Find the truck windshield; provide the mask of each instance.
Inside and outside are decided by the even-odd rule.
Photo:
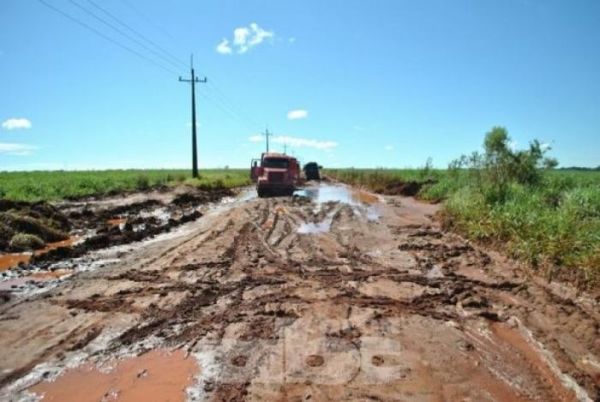
[[[267,168],[274,168],[287,169],[289,165],[289,160],[284,158],[267,158],[269,159],[264,159],[262,163],[262,167]]]

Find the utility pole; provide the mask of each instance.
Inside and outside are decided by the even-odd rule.
[[[287,143],[284,143],[284,154],[287,154]]]
[[[200,79],[195,76],[193,64],[193,53],[190,60],[191,62],[191,79],[183,79],[180,75],[179,80],[181,82],[187,82],[191,83],[192,95],[192,159],[192,175],[194,179],[198,177],[197,145],[197,135],[196,118],[195,95],[195,83],[207,83],[207,78]]]
[[[273,134],[269,132],[268,128],[267,128],[264,134],[266,139],[266,153],[269,153],[269,137]]]

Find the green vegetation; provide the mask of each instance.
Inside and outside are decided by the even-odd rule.
[[[544,156],[548,150],[534,140],[526,150],[513,150],[509,147],[510,139],[505,128],[497,127],[485,135],[484,152],[464,156],[451,163],[447,170],[433,170],[428,163],[423,169],[401,170],[374,169],[370,170],[347,169],[328,171],[330,175],[342,181],[367,187],[377,192],[386,193],[402,187],[397,183],[414,181],[419,184],[418,198],[435,201],[444,200],[441,217],[445,226],[479,242],[498,247],[511,256],[526,262],[534,269],[542,272],[550,279],[557,277],[575,282],[582,287],[595,287],[600,285],[600,172],[591,170],[554,170],[556,160]]]
[[[0,207],[9,209],[0,213],[0,249],[10,249],[16,251],[41,248],[48,242],[52,242],[64,240],[68,238],[68,224],[65,224],[66,218],[51,207],[39,206],[35,208],[22,207],[20,208],[9,201],[4,201]]]
[[[107,195],[136,190],[146,190],[152,188],[183,183],[204,188],[229,188],[246,185],[250,183],[247,169],[223,169],[219,170],[201,170],[199,179],[191,179],[188,171],[180,170],[117,170],[95,171],[46,171],[24,172],[0,172],[0,198],[13,200],[32,201],[70,199],[92,196]]]
[[[45,246],[45,242],[37,236],[29,234],[21,233],[16,233],[12,238],[9,245],[10,249],[14,251],[21,251],[34,250],[42,248]]]

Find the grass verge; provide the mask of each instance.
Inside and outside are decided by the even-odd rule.
[[[600,172],[587,171],[550,170],[542,172],[538,182],[534,184],[522,184],[512,181],[503,190],[502,197],[498,198],[495,189],[484,180],[478,180],[474,175],[481,173],[467,170],[397,169],[339,169],[326,171],[331,177],[349,184],[363,186],[375,192],[384,193],[390,188],[398,188],[400,182],[415,182],[419,184],[417,197],[426,200],[444,202],[441,215],[442,222],[445,227],[460,233],[468,238],[501,250],[512,257],[524,261],[533,269],[544,274],[549,279],[558,278],[572,282],[582,288],[600,288]]]
[[[90,196],[102,196],[137,190],[142,191],[158,187],[182,183],[208,189],[215,188],[231,188],[246,185],[250,183],[247,169],[223,169],[221,170],[201,170],[199,179],[191,179],[188,171],[180,170],[115,170],[93,171],[43,171],[21,172],[0,172],[0,198],[18,201],[50,201],[64,199],[75,199]]]

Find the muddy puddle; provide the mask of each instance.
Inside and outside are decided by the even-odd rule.
[[[126,196],[80,202],[62,202],[55,207],[69,222],[73,236],[66,240],[50,243],[42,249],[31,252],[7,253],[0,253],[0,290],[18,294],[39,293],[44,288],[48,290],[61,281],[75,273],[93,270],[118,262],[121,255],[154,242],[159,242],[185,235],[196,220],[206,214],[218,213],[239,202],[250,200],[256,196],[254,189],[248,188],[242,190],[237,194],[227,191],[209,192],[192,188],[177,188],[167,192],[158,194],[150,193],[158,198],[149,197],[145,199],[137,194]]]
[[[294,192],[296,196],[306,197],[319,204],[330,202],[338,202],[353,205],[371,205],[376,204],[382,201],[381,197],[363,190],[349,187],[345,185],[335,185],[322,183],[318,186],[310,187]]]
[[[333,203],[338,203],[351,206],[355,215],[364,217],[369,221],[377,221],[381,215],[381,205],[384,201],[381,197],[363,190],[354,188],[344,185],[335,185],[322,183],[318,186],[310,186],[304,189],[296,191],[294,195],[298,197],[304,197],[309,199],[317,205],[313,212],[318,215],[324,204]],[[297,229],[297,233],[302,234],[321,234],[329,232],[336,212],[335,209],[319,221],[306,222],[301,224]]]
[[[326,233],[330,231],[333,218],[332,216],[328,216],[326,219],[320,222],[309,222],[301,224],[297,229],[297,233],[302,234],[313,234]]]
[[[127,221],[127,219],[125,218],[111,218],[106,221],[109,226],[117,226],[121,227],[123,224],[124,226]]]
[[[193,384],[194,377],[200,369],[194,357],[186,355],[182,350],[170,351],[157,349],[136,357],[119,360],[113,360],[99,366],[89,363],[67,371],[52,381],[43,381],[28,390],[41,397],[44,402],[86,402],[109,401],[113,400],[123,402],[170,401],[174,402],[186,400],[186,389]]]
[[[20,264],[27,264],[33,256],[41,256],[53,250],[64,247],[71,247],[80,240],[78,237],[74,236],[65,240],[47,244],[44,248],[32,252],[16,253],[9,253],[0,255],[0,271],[4,271],[19,265]]]

